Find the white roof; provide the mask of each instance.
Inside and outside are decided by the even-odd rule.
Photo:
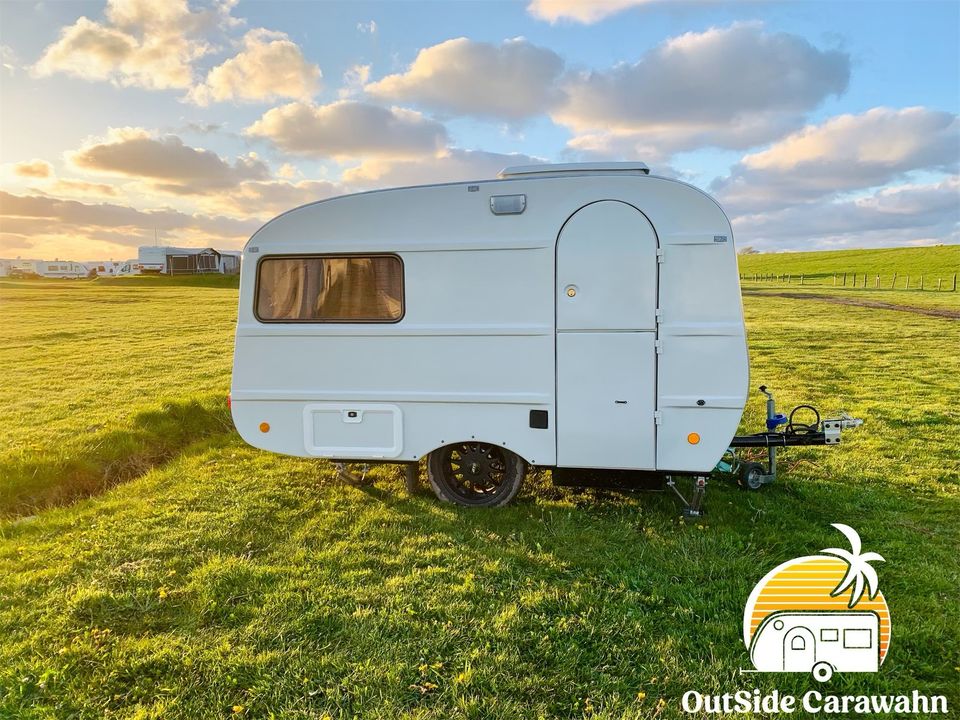
[[[498,174],[499,178],[536,175],[614,172],[623,172],[649,174],[649,167],[643,162],[587,162],[583,163],[543,164],[528,165],[507,167]]]

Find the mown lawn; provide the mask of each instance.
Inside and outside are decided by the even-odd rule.
[[[5,426],[0,473],[6,519],[0,530],[0,717],[622,718],[679,717],[683,691],[726,692],[755,687],[799,694],[813,686],[807,675],[740,675],[750,664],[740,638],[743,605],[754,583],[779,562],[843,542],[829,523],[850,523],[886,561],[877,566],[894,622],[891,652],[879,674],[836,676],[827,689],[836,693],[922,693],[947,695],[952,711],[960,704],[960,410],[960,322],[940,318],[782,298],[746,296],[753,383],[772,386],[783,408],[802,402],[861,415],[868,423],[838,448],[789,452],[778,485],[748,494],[719,479],[711,484],[706,518],[682,523],[671,496],[561,492],[539,472],[513,507],[477,512],[442,506],[429,495],[406,496],[396,470],[378,469],[367,487],[346,486],[325,463],[269,455],[247,447],[224,425],[236,291],[195,287],[2,284],[0,303],[18,310],[1,329]],[[143,451],[126,476],[110,474],[129,447]],[[24,515],[115,483],[116,487],[66,506]],[[758,397],[745,415],[745,428],[756,428],[764,410]],[[36,467],[43,489],[31,489],[30,474]]]

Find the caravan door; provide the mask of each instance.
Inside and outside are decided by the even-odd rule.
[[[565,223],[558,238],[556,264],[556,292],[557,466],[567,467],[638,469],[655,469],[656,337],[657,279],[657,240],[653,227],[642,213],[627,203],[609,200],[590,204],[577,211]]]

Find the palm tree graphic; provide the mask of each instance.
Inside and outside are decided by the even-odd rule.
[[[861,540],[857,532],[849,526],[838,522],[831,525],[845,535],[850,544],[850,551],[839,548],[826,548],[822,552],[842,559],[848,564],[848,568],[843,578],[831,593],[831,597],[835,597],[852,587],[848,608],[853,609],[867,590],[869,599],[874,599],[879,591],[877,574],[875,570],[869,563],[876,561],[885,561],[882,556],[874,552],[861,553]]]

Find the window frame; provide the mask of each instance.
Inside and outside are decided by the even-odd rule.
[[[844,649],[872,649],[874,645],[872,629],[868,628],[845,628],[843,631],[843,640],[842,645]],[[848,644],[855,641],[862,633],[866,636],[867,645],[860,645]],[[851,633],[851,640],[848,640],[848,633]]]
[[[366,324],[389,325],[397,324],[404,319],[406,312],[405,281],[405,265],[402,257],[398,253],[382,252],[372,252],[370,253],[300,253],[288,254],[276,253],[262,256],[257,260],[254,279],[255,285],[252,310],[255,318],[258,322],[265,324],[299,324],[322,325],[335,324],[339,325],[348,324]],[[260,279],[261,275],[261,264],[268,260],[301,260],[356,259],[390,258],[397,260],[400,265],[400,305],[401,312],[398,318],[389,320],[381,318],[361,319],[354,318],[346,319],[266,319],[261,317],[258,310],[261,287]]]

